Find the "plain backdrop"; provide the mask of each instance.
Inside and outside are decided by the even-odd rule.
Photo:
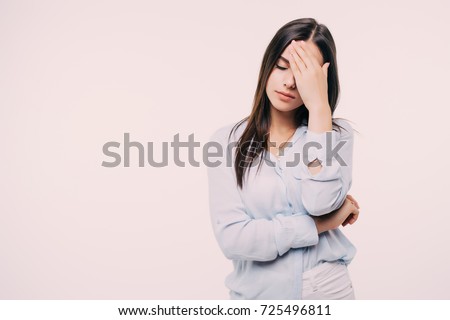
[[[187,150],[180,153],[187,166],[176,166],[169,146],[169,165],[163,168],[139,167],[137,149],[132,150],[130,167],[104,168],[102,162],[112,160],[103,153],[103,145],[111,140],[123,145],[125,133],[144,145],[153,141],[155,160],[162,157],[162,142],[172,142],[176,134],[183,142],[192,134],[202,147],[216,129],[239,120],[249,114],[264,50],[278,29],[286,23],[297,18],[312,17],[329,27],[336,42],[341,89],[341,96],[335,116],[349,119],[359,132],[355,136],[352,194],[362,207],[358,222],[342,229],[359,251],[349,267],[357,299],[450,299],[449,218],[448,124],[450,115],[448,98],[450,7],[448,1],[208,1],[204,0],[178,1],[34,1],[0,0],[0,299],[229,299],[224,279],[232,270],[232,263],[224,257],[217,244],[210,225],[206,168],[202,162],[198,167],[189,164]],[[202,148],[195,148],[195,159],[201,163]]]

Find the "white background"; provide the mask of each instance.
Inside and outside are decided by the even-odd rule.
[[[361,206],[360,219],[353,225],[342,229],[359,251],[349,267],[357,299],[449,299],[450,274],[449,244],[448,169],[448,76],[450,72],[449,6],[447,1],[338,1],[33,1],[1,1],[0,8],[0,299],[229,299],[223,280],[232,270],[232,263],[224,257],[214,238],[209,218],[206,167],[175,166],[172,155],[166,168],[139,167],[137,151],[133,149],[131,167],[104,168],[101,161],[111,161],[101,150],[107,141],[124,142],[124,133],[130,133],[131,141],[154,142],[156,155],[161,156],[163,140],[170,143],[178,132],[183,142],[192,134],[203,145],[217,128],[237,121],[249,114],[264,50],[278,29],[287,22],[301,17],[312,17],[329,28],[336,42],[341,89],[341,98],[335,115],[351,120],[356,130],[352,194]],[[201,162],[201,147],[195,150],[196,160]],[[187,151],[181,157],[187,162]]]

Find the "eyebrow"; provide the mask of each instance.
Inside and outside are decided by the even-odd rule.
[[[281,56],[278,58],[282,60],[286,63],[289,64],[289,60],[285,58],[282,56]]]

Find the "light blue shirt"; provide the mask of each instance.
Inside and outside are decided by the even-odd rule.
[[[210,138],[211,144],[208,152],[214,151],[213,145],[220,146],[219,155],[208,159],[217,166],[207,165],[210,215],[213,230],[218,243],[225,256],[233,262],[234,270],[224,279],[231,299],[301,299],[302,283],[302,273],[323,262],[339,260],[340,263],[349,264],[356,254],[356,249],[339,229],[329,230],[319,235],[314,221],[311,215],[318,216],[328,213],[340,207],[343,203],[352,183],[353,130],[348,121],[341,119],[333,120],[347,130],[336,131],[336,126],[332,131],[321,133],[310,132],[306,126],[298,127],[283,154],[279,158],[267,151],[259,172],[255,175],[261,156],[257,160],[246,177],[242,191],[237,185],[234,164],[236,149],[233,145],[240,137],[247,124],[247,120],[237,129],[228,142],[228,136],[234,123],[223,127],[214,132]],[[312,175],[306,165],[317,157],[323,164],[319,173]],[[307,153],[307,159],[303,160],[303,146],[307,143],[312,146]],[[333,158],[331,150],[338,151]]]

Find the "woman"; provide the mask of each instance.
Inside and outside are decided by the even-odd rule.
[[[359,213],[357,202],[348,194],[352,181],[353,129],[346,120],[331,118],[337,104],[339,92],[335,45],[328,28],[309,17],[289,22],[278,31],[268,46],[264,55],[251,114],[239,122],[221,128],[214,133],[210,140],[219,143],[221,158],[208,168],[210,214],[215,236],[225,256],[233,261],[234,271],[225,278],[231,299],[356,299],[347,268],[357,250],[337,227],[355,223]]]

